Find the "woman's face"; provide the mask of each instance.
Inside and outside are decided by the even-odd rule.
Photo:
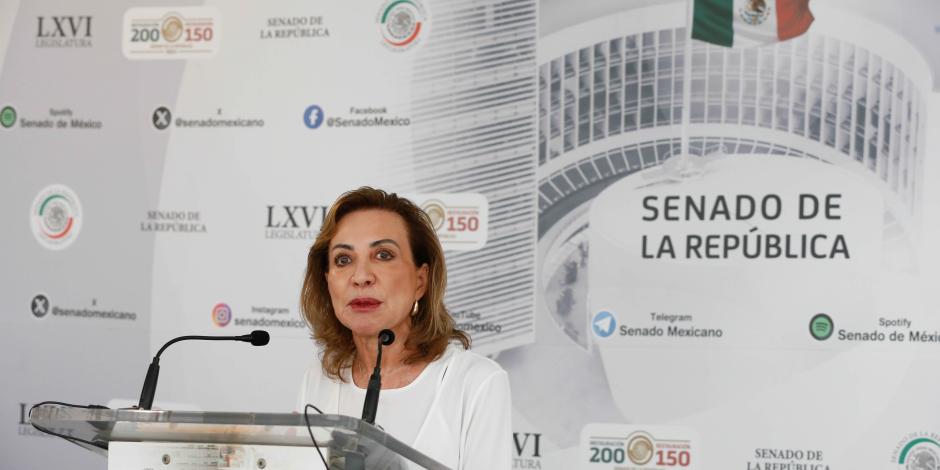
[[[399,338],[405,339],[410,328],[410,316],[414,301],[422,297],[426,289],[428,266],[416,267],[408,239],[407,229],[403,218],[394,212],[375,209],[366,209],[352,212],[344,216],[338,223],[336,233],[330,242],[328,256],[329,269],[326,275],[331,300],[338,319],[357,336],[376,337],[381,330],[387,328],[394,330]]]

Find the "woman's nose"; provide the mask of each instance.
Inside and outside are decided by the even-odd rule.
[[[354,285],[361,287],[369,286],[374,283],[375,279],[370,263],[366,262],[361,263],[357,263],[352,278]]]

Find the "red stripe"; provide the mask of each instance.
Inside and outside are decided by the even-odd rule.
[[[72,227],[74,219],[70,217],[67,224],[66,228],[61,232],[58,234],[52,235],[54,234],[49,234],[47,233],[46,235],[53,239],[58,239],[63,237],[69,232]]]
[[[777,18],[777,29],[778,39],[782,41],[796,37],[806,32],[814,20],[814,17],[809,8],[809,0],[776,0]]]
[[[417,22],[415,30],[411,36],[401,42],[397,42],[387,41],[391,44],[395,46],[402,46],[407,44],[413,41],[418,35],[421,29],[421,23]]]

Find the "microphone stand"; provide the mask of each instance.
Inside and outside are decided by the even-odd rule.
[[[373,372],[370,377],[364,402],[362,416],[362,420],[374,425],[377,411],[379,397],[381,386],[381,375],[380,370],[383,345],[391,345],[395,339],[394,334],[391,330],[385,329],[379,333],[379,339],[377,349],[377,361]]]

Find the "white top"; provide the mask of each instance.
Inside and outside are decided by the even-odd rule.
[[[455,470],[511,469],[511,401],[508,377],[505,371],[493,361],[464,349],[458,345],[451,344],[439,359],[429,364],[413,382],[402,388],[381,390],[375,423],[388,433],[426,455]],[[365,392],[350,380],[345,383],[329,379],[323,372],[318,360],[306,372],[299,396],[297,410],[301,412],[307,403],[315,405],[327,414],[341,414],[357,417],[361,416]],[[348,370],[343,375],[349,380]]]

